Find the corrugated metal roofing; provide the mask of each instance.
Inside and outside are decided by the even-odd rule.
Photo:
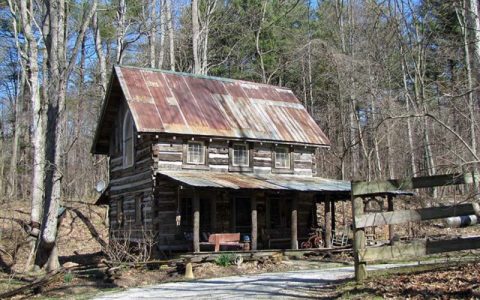
[[[114,70],[134,119],[138,132],[168,133],[177,134],[212,136],[293,143],[316,145],[330,145],[328,139],[291,90],[274,86],[243,81],[166,71],[117,66]]]
[[[349,181],[345,181],[315,177],[284,175],[261,175],[250,173],[231,173],[209,172],[175,171],[161,171],[156,174],[163,175],[189,186],[198,187],[226,188],[231,189],[254,189],[277,190],[310,191],[314,191],[319,192],[323,191],[334,192],[351,192],[351,185]]]

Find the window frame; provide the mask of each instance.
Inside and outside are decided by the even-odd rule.
[[[273,148],[272,155],[272,173],[291,174],[295,173],[294,172],[294,162],[293,158],[294,154],[293,147],[292,147],[288,145],[278,145]],[[277,149],[287,149],[288,158],[289,162],[287,167],[277,167]]]
[[[250,167],[249,154],[249,149],[248,144],[246,144],[236,143],[232,145],[232,166],[237,167]],[[244,147],[246,154],[245,158],[247,162],[246,164],[236,164],[235,161],[235,147]],[[243,161],[243,158],[242,159]]]
[[[253,170],[253,158],[254,148],[252,144],[250,143],[234,142],[229,145],[229,171],[236,172],[252,172]],[[242,165],[234,164],[235,156],[234,158],[235,149],[234,151],[235,146],[242,146],[246,147],[247,153],[247,155],[248,165]]]
[[[205,148],[205,142],[203,141],[188,141],[187,143],[186,160],[186,164],[193,165],[205,165],[206,161]],[[200,155],[201,161],[197,163],[198,162],[195,162],[189,161],[190,151],[190,145],[194,145],[195,144],[200,145],[200,149],[201,149]]]
[[[123,121],[122,134],[122,156],[123,168],[128,168],[133,166],[135,162],[135,127],[133,119],[133,117],[130,111],[126,111]],[[127,148],[127,142],[126,137],[127,133],[127,129],[132,129],[131,130],[131,145],[128,150]],[[129,153],[128,151],[130,151],[131,156],[131,160],[130,163],[127,159],[127,157]],[[127,121],[130,121],[131,122],[129,127],[127,128]]]
[[[187,140],[185,139],[183,143],[182,165],[183,170],[184,169],[206,170],[210,169],[209,168],[208,163],[208,159],[209,145],[207,141],[201,140]],[[189,144],[191,144],[192,143],[201,143],[203,146],[203,163],[199,164],[193,163],[189,163],[188,160],[188,154]]]

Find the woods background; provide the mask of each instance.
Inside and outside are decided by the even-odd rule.
[[[107,179],[107,158],[89,154],[100,106],[107,88],[112,65],[121,64],[164,69],[255,81],[291,88],[332,141],[331,150],[322,152],[319,165],[321,176],[342,179],[376,179],[439,174],[467,169],[477,160],[480,48],[480,25],[477,0],[387,0],[383,1],[229,0],[144,0],[98,0],[0,0],[0,196],[3,201],[27,201],[32,203],[31,227],[41,223],[46,260],[54,250],[56,215],[60,202],[69,200],[88,201],[95,197],[95,183],[100,179]]]

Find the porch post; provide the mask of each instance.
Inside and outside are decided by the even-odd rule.
[[[324,210],[325,230],[325,247],[327,248],[331,248],[332,232],[332,217],[330,199],[330,195],[327,194],[325,197],[324,204]]]
[[[193,204],[193,251],[196,252],[200,252],[200,232],[199,234],[200,228],[200,204],[199,195],[197,189],[194,189]]]
[[[388,195],[387,197],[388,205],[388,211],[392,211],[394,210],[393,203],[393,197],[392,195]],[[389,239],[391,245],[393,243],[393,239],[394,231],[393,225],[389,224],[388,226],[389,234]]]
[[[336,202],[333,200],[331,200],[331,204],[332,224],[332,236],[335,232],[336,226],[336,218],[335,214],[336,208]]]
[[[257,197],[254,193],[251,198],[251,250],[257,250],[257,237],[258,231],[257,224],[258,226],[257,219],[257,201],[256,197]]]
[[[298,238],[297,233],[298,235],[297,226],[297,217],[298,197],[298,193],[295,193],[292,200],[291,219],[291,249],[297,250],[298,248]]]

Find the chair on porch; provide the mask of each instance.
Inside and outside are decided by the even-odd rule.
[[[332,231],[332,241],[331,243],[333,247],[344,247],[348,246],[349,242],[350,226],[346,226],[342,229],[339,229]]]

